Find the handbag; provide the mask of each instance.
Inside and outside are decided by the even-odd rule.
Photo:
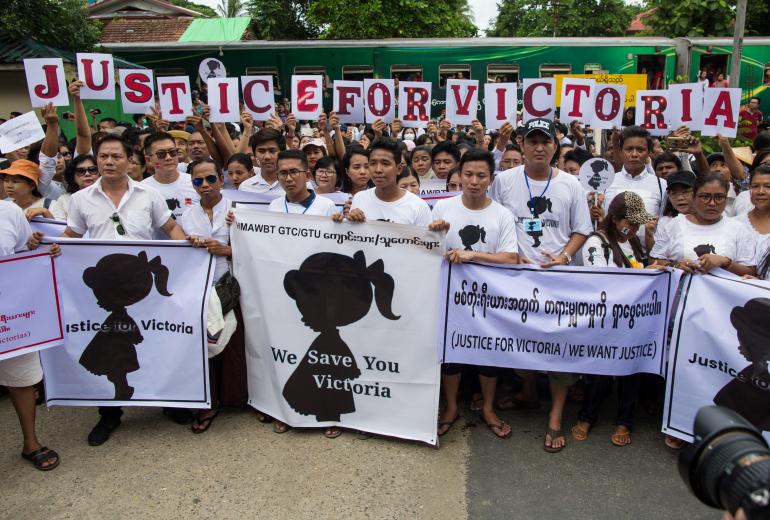
[[[222,309],[222,314],[225,315],[236,307],[239,303],[240,291],[240,287],[236,278],[228,271],[215,283],[214,287],[220,300]]]

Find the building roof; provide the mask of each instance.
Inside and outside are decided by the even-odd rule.
[[[181,42],[199,42],[222,41],[241,41],[246,33],[251,21],[251,17],[236,17],[234,18],[203,18],[193,20],[178,40]]]
[[[60,58],[66,63],[75,63],[75,53],[51,47],[38,42],[31,38],[21,39],[14,39],[5,34],[0,34],[0,64],[8,65],[19,64],[23,63],[23,59],[34,58]],[[122,59],[117,56],[113,56],[114,66],[122,68],[147,68]]]
[[[178,6],[164,0],[103,0],[88,6],[89,18],[111,19],[117,17],[125,18],[128,17],[134,18],[171,17],[203,17],[204,15],[197,11]]]
[[[190,18],[165,18],[151,19],[145,18],[143,19],[115,19],[106,24],[103,28],[100,43],[104,44],[115,43],[150,42],[177,42],[194,20]]]
[[[651,9],[647,10],[640,13],[632,20],[627,29],[627,33],[633,34],[651,29],[652,28],[644,23],[644,19],[655,12],[656,8]]]

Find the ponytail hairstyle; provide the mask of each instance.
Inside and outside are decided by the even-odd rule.
[[[160,294],[167,297],[171,296],[167,289],[169,271],[159,256],[149,260],[145,251],[141,251],[138,255],[116,253],[102,257],[95,266],[87,268],[83,274],[83,279],[86,285],[93,290],[98,302],[103,308],[112,311],[132,305],[142,300],[150,294],[153,283]]]

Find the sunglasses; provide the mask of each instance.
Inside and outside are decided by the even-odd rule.
[[[163,150],[159,150],[154,153],[154,154],[157,158],[161,160],[166,158],[167,155],[172,158],[177,157],[178,154],[178,150],[174,148],[175,149]]]
[[[98,168],[95,166],[90,166],[88,167],[77,167],[74,171],[76,176],[85,176],[86,174],[90,174],[94,175],[98,173]]]
[[[110,218],[116,225],[116,231],[120,236],[124,236],[125,234],[125,230],[120,220],[120,218],[118,214],[114,212]]]
[[[193,186],[198,187],[202,186],[204,180],[210,185],[214,184],[218,181],[218,177],[215,175],[208,175],[204,177],[199,177],[193,178],[191,182],[192,182]]]

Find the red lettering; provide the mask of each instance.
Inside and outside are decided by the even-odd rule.
[[[361,97],[361,87],[353,86],[337,86],[336,88],[338,95],[338,106],[337,115],[350,115],[351,111],[350,109],[355,103],[355,99]]]
[[[180,91],[185,94],[186,88],[185,83],[180,82],[178,83],[165,83],[161,85],[161,93],[164,94],[168,91],[170,91],[172,106],[168,113],[176,115],[177,114],[183,114],[183,110],[179,105],[179,95]]]
[[[407,88],[407,108],[404,116],[404,120],[411,121],[427,121],[428,118],[426,106],[428,99],[428,93],[427,89],[421,88]]]
[[[149,84],[151,79],[146,75],[141,73],[130,73],[125,76],[125,88],[130,89],[124,93],[127,100],[133,103],[148,103],[152,98],[152,89]]]
[[[469,107],[471,99],[473,95],[477,90],[477,86],[473,85],[469,85],[467,91],[466,95],[464,100],[460,101],[460,93],[459,93],[461,85],[453,84],[451,88],[455,98],[455,102],[457,109],[457,115],[469,115]]]
[[[497,97],[497,109],[496,120],[501,121],[506,119],[505,101],[507,89],[499,88],[495,90]]]
[[[612,88],[606,87],[597,92],[595,100],[595,111],[597,118],[603,121],[610,121],[616,118],[622,106],[621,99],[618,91]],[[604,100],[607,95],[611,96],[610,110],[607,114],[603,112]]]
[[[245,84],[243,88],[243,101],[247,109],[255,113],[264,113],[269,111],[271,107],[270,105],[260,106],[256,106],[253,97],[253,89],[256,84],[261,85],[266,94],[269,90],[269,85],[267,80],[261,79],[256,80],[252,80]]]
[[[565,85],[565,97],[573,93],[572,100],[572,107],[567,116],[573,117],[582,118],[583,114],[580,110],[580,99],[582,95],[588,96],[590,93],[590,85],[570,84]]]
[[[297,107],[300,112],[313,112],[317,111],[319,107],[318,103],[312,103],[315,96],[315,90],[318,86],[317,80],[299,80],[297,83],[297,92],[298,94]]]
[[[713,108],[709,116],[704,121],[704,125],[714,126],[718,126],[717,117],[721,116],[725,118],[723,126],[727,128],[735,128],[736,124],[735,120],[735,116],[732,111],[732,105],[729,91],[721,91],[718,94]]]
[[[654,128],[661,129],[668,128],[663,114],[667,106],[667,102],[664,96],[642,96],[643,107],[644,111],[643,123],[643,127],[649,130]],[[653,104],[657,104],[657,107],[653,107]],[[653,118],[655,118],[655,123],[653,123]]]
[[[374,116],[379,117],[385,116],[390,112],[392,103],[391,95],[390,91],[384,83],[378,83],[372,83],[367,90],[367,102],[369,110]],[[379,90],[382,92],[383,104],[382,108],[378,109],[375,104],[375,90]]]
[[[543,82],[544,83],[536,83],[530,84],[523,94],[523,105],[525,112],[534,117],[546,117],[553,109],[549,107],[541,110],[534,107],[533,101],[535,88],[545,88],[547,96],[552,94],[552,84]]]
[[[107,85],[108,79],[108,69],[109,61],[105,60],[100,61],[101,69],[101,76],[102,82],[97,85],[94,80],[93,69],[93,59],[83,59],[82,61],[83,65],[84,81],[86,87],[93,91],[104,90],[109,86]]]
[[[51,64],[43,65],[42,68],[45,74],[46,83],[44,84],[35,86],[34,91],[35,95],[43,99],[49,99],[54,98],[59,94],[60,86],[58,83],[57,72],[57,65]]]
[[[681,89],[682,101],[682,106],[681,117],[682,123],[688,122],[692,121],[691,107],[691,103],[692,89]]]
[[[218,84],[219,90],[219,94],[220,114],[229,114],[230,112],[228,101],[228,84],[224,82]]]

